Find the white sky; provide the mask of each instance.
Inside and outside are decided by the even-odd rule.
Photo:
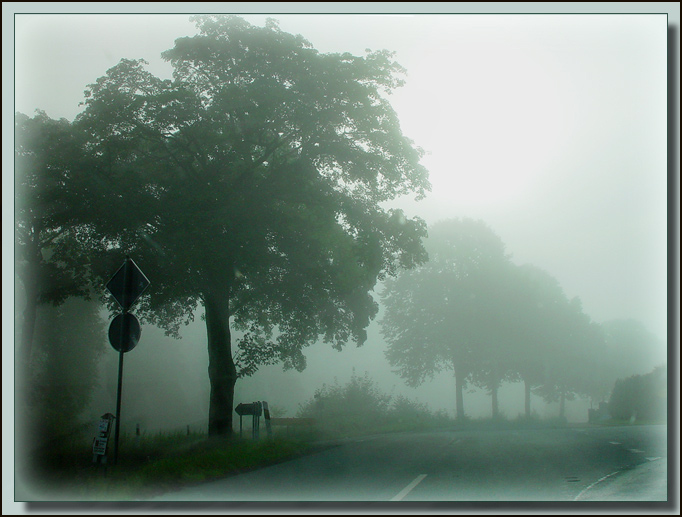
[[[467,216],[484,219],[500,236],[517,263],[534,263],[556,277],[568,295],[581,297],[585,311],[598,321],[634,317],[664,340],[667,332],[667,228],[669,216],[679,223],[679,196],[676,207],[667,207],[667,36],[665,15],[419,15],[403,16],[334,15],[274,15],[284,31],[303,34],[321,52],[347,51],[361,55],[365,48],[395,50],[397,61],[408,69],[407,84],[392,97],[405,134],[430,153],[422,161],[430,172],[433,191],[424,202],[402,201],[407,213],[424,217],[430,224],[443,218]],[[402,8],[414,12],[566,12],[570,11],[670,13],[669,22],[677,28],[676,51],[679,59],[679,3],[394,4],[344,3],[160,4],[128,3],[27,3],[3,3],[3,284],[12,285],[11,166],[11,113],[18,111],[31,115],[39,107],[51,117],[73,119],[80,109],[84,89],[122,58],[144,58],[155,75],[170,77],[171,67],[160,60],[160,52],[172,47],[175,38],[196,33],[188,15],[58,15],[66,11],[153,12],[161,8],[184,12],[224,12],[312,10],[359,12]],[[12,297],[7,286],[3,293],[3,342],[10,337]],[[11,15],[17,12],[54,12],[49,15]],[[260,26],[266,15],[245,17]],[[313,356],[310,367],[329,360]],[[679,67],[675,94],[679,108]],[[679,147],[676,172],[679,189]],[[362,360],[357,351],[347,353]]]
[[[429,153],[422,162],[429,168],[433,191],[424,203],[405,203],[409,212],[423,217],[430,223],[446,217],[469,216],[484,219],[501,237],[517,262],[531,262],[557,277],[569,296],[580,296],[588,313],[598,321],[622,317],[635,317],[664,339],[666,330],[666,191],[666,59],[666,15],[279,15],[275,15],[284,31],[303,34],[321,52],[347,51],[361,55],[366,48],[396,50],[396,60],[408,70],[407,84],[392,97],[405,133]],[[160,59],[160,52],[172,47],[175,38],[196,33],[188,15],[84,14],[16,15],[15,110],[31,115],[39,107],[52,117],[72,120],[82,108],[83,90],[122,58],[145,58],[152,73],[170,78],[171,66]],[[262,26],[266,15],[245,17]]]

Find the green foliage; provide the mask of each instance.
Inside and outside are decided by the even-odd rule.
[[[261,357],[267,362],[282,360],[290,367],[303,367],[300,345],[313,342],[321,335],[338,348],[351,339],[363,342],[368,321],[376,312],[376,305],[367,294],[379,277],[420,260],[422,223],[379,208],[378,203],[412,191],[422,196],[427,185],[425,169],[417,164],[422,153],[401,135],[395,114],[380,92],[398,85],[392,78],[400,69],[381,53],[360,57],[320,54],[299,38],[282,32],[275,26],[256,28],[236,17],[196,16],[201,35],[180,39],[164,56],[176,68],[172,84],[156,78],[143,69],[144,62],[124,60],[89,88],[85,112],[79,116],[78,125],[93,135],[92,148],[103,157],[101,172],[112,202],[135,203],[136,212],[116,229],[116,219],[105,229],[120,239],[123,249],[151,255],[149,263],[160,267],[148,317],[173,330],[216,285],[224,286],[221,296],[229,301],[236,328],[245,331],[242,358],[250,374]],[[119,214],[125,210],[113,207],[106,212]],[[275,342],[270,342],[274,330],[279,331]]]
[[[605,396],[603,382],[613,369],[608,360],[607,336],[622,336],[620,350],[645,350],[641,345],[627,343],[647,341],[641,332],[633,332],[629,340],[615,328],[603,329],[586,315],[578,298],[569,300],[557,280],[544,270],[532,265],[515,266],[506,254],[501,240],[483,221],[464,219],[440,222],[431,228],[426,244],[430,260],[416,269],[403,272],[398,278],[387,280],[382,295],[386,308],[382,322],[382,333],[388,343],[387,358],[409,385],[416,386],[443,369],[455,368],[458,417],[463,418],[462,400],[466,382],[488,390],[493,397],[493,413],[497,412],[495,393],[502,382],[523,380],[527,388],[526,413],[530,416],[530,390],[550,402],[559,402],[561,418],[567,401],[580,394],[597,398]]]
[[[82,424],[81,418],[83,411],[87,409],[98,380],[98,362],[106,347],[106,323],[99,314],[100,306],[96,303],[74,298],[57,307],[45,307],[40,310],[36,332],[34,358],[26,393],[26,400],[22,400],[21,418],[28,418],[27,422],[36,434],[33,439],[43,443],[70,434]]]
[[[119,461],[118,465],[105,467],[92,464],[91,438],[86,433],[75,439],[61,440],[40,451],[40,457],[34,462],[27,480],[31,488],[36,489],[50,500],[88,501],[129,500],[150,497],[179,487],[237,474],[253,469],[288,460],[312,450],[312,445],[297,440],[273,439],[255,441],[232,439],[207,439],[204,434],[166,433],[136,437],[124,434],[121,438]]]
[[[382,333],[388,343],[387,358],[409,385],[415,386],[442,369],[454,369],[457,379],[458,417],[465,416],[459,402],[466,381],[473,379],[479,384],[496,389],[499,384],[508,374],[506,339],[504,321],[509,305],[506,279],[511,266],[502,241],[484,222],[465,218],[437,223],[430,230],[426,245],[429,255],[429,261],[416,269],[402,273],[397,279],[388,279],[381,295],[386,308],[381,324]]]
[[[665,367],[657,367],[650,373],[643,375],[636,375],[617,380],[614,386],[609,403],[609,412],[614,419],[621,420],[629,420],[640,421],[644,420],[659,421],[666,419],[667,383]]]
[[[15,118],[15,178],[14,191],[15,213],[15,272],[22,288],[20,299],[24,302],[21,324],[20,345],[17,349],[17,359],[21,366],[20,377],[26,375],[31,365],[33,341],[38,305],[49,303],[57,305],[74,295],[89,298],[89,261],[84,247],[80,243],[80,236],[88,233],[82,217],[88,210],[83,180],[87,169],[82,158],[82,139],[67,120],[53,120],[40,110],[33,119],[19,112]]]
[[[383,202],[411,193],[420,199],[429,187],[426,169],[418,163],[424,152],[402,135],[397,117],[386,96],[401,83],[402,70],[385,50],[359,56],[319,53],[303,38],[282,32],[273,20],[262,29],[235,16],[194,16],[200,34],[175,40],[175,46],[162,54],[174,68],[173,81],[160,80],[144,69],[144,60],[123,60],[87,89],[84,110],[74,124],[87,138],[87,159],[92,163],[90,191],[94,206],[102,208],[92,220],[102,237],[100,249],[119,255],[132,254],[142,269],[155,272],[148,294],[138,305],[137,314],[177,336],[179,326],[193,319],[198,306],[205,307],[212,389],[211,414],[231,415],[230,403],[236,378],[253,374],[260,365],[282,362],[286,368],[305,369],[304,347],[321,340],[340,350],[350,340],[362,345],[366,338],[366,328],[379,309],[371,293],[377,282],[403,267],[412,267],[426,259],[421,239],[426,233],[424,222],[383,206]],[[230,341],[231,326],[242,333],[233,354]]]
[[[382,322],[382,333],[389,344],[387,355],[388,360],[411,385],[418,385],[427,377],[445,367],[452,367],[453,362],[462,364],[467,371],[483,341],[483,327],[490,328],[490,322],[482,319],[483,313],[479,308],[490,304],[493,291],[490,279],[493,270],[507,263],[503,245],[497,236],[481,221],[464,219],[440,222],[432,228],[426,244],[430,260],[415,270],[403,272],[399,278],[387,280],[382,296],[386,309]]]
[[[300,405],[297,415],[300,418],[314,418],[318,430],[324,435],[332,437],[347,436],[392,430],[405,430],[447,425],[451,420],[443,413],[434,414],[426,404],[412,401],[401,395],[394,397],[381,391],[366,372],[363,378],[353,374],[347,384],[324,385],[316,391],[312,399]]]
[[[534,266],[526,265],[518,268],[518,284],[515,291],[514,324],[510,329],[515,342],[512,346],[515,352],[512,366],[530,390],[548,402],[559,402],[559,416],[564,417],[566,400],[573,400],[577,394],[595,396],[595,381],[602,367],[598,359],[604,348],[604,338],[599,325],[593,322],[583,311],[581,302],[578,298],[568,299],[558,281],[548,273]],[[530,412],[530,400],[526,399],[526,412]]]

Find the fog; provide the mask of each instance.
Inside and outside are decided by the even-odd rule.
[[[277,15],[282,30],[305,36],[320,52],[346,51],[361,55],[366,48],[396,51],[395,60],[407,69],[406,85],[393,95],[390,102],[398,114],[404,134],[427,152],[422,162],[428,168],[433,191],[420,203],[408,198],[401,201],[408,214],[421,216],[430,224],[442,219],[463,216],[482,219],[498,233],[518,263],[533,263],[555,275],[570,297],[580,296],[587,312],[597,321],[620,318],[637,318],[664,341],[667,333],[667,254],[666,53],[666,33],[655,16],[380,16],[313,16]],[[82,90],[122,57],[147,59],[151,73],[170,78],[171,66],[159,58],[161,52],[171,47],[175,38],[196,32],[187,15],[153,16],[110,15],[74,16],[27,15],[17,17],[16,110],[31,115],[35,109],[44,109],[50,117],[73,119],[81,109]],[[244,17],[253,23],[262,25],[267,15]]]
[[[599,324],[615,320],[635,320],[653,335],[647,356],[629,375],[645,375],[669,360],[669,295],[668,232],[671,219],[669,188],[667,23],[666,16],[506,15],[392,15],[244,15],[245,20],[261,26],[269,16],[279,20],[282,31],[303,35],[319,52],[348,52],[361,56],[366,49],[395,51],[395,60],[407,69],[406,84],[389,99],[397,114],[403,133],[426,152],[421,162],[428,170],[432,189],[425,199],[399,198],[385,205],[403,209],[408,217],[421,217],[429,227],[438,221],[467,218],[484,221],[499,237],[515,265],[533,264],[555,277],[568,299],[579,298],[586,315]],[[52,118],[72,121],[82,109],[83,90],[123,58],[144,58],[152,75],[170,79],[172,68],[159,57],[179,37],[197,34],[187,15],[41,14],[18,14],[14,19],[14,79],[12,111],[32,116],[38,108]],[[124,432],[133,433],[137,424],[144,433],[192,430],[207,432],[210,388],[208,369],[207,329],[202,307],[196,307],[194,322],[180,329],[180,340],[164,334],[163,329],[144,323],[139,344],[124,356],[121,421]],[[385,356],[387,345],[379,329],[384,307],[367,328],[368,338],[360,348],[350,342],[339,352],[321,341],[303,350],[308,366],[302,371],[284,370],[281,364],[260,367],[254,375],[237,380],[233,404],[266,400],[275,416],[294,417],[323,385],[345,384],[355,375],[367,375],[382,391],[393,396],[403,395],[455,418],[455,380],[452,370],[443,370],[413,389],[393,370]],[[115,411],[119,354],[105,341],[96,385],[81,421],[94,427],[101,414]],[[501,415],[512,420],[524,414],[524,383],[503,382],[498,394]],[[491,417],[491,394],[468,383],[464,396],[466,415],[474,420]],[[3,294],[3,307],[13,305],[13,317],[3,315],[3,326],[13,325],[15,338],[22,321],[23,288],[15,277],[15,296]],[[566,421],[583,424],[599,400],[577,397],[566,402]],[[5,244],[13,233],[3,193],[3,280],[10,278],[12,242]],[[531,408],[539,418],[558,418],[560,405],[531,394]],[[106,325],[116,314],[101,310]],[[371,295],[380,303],[381,283]],[[153,284],[155,271],[144,271]],[[649,4],[636,4],[644,13]]]
[[[163,331],[151,326],[143,326],[140,344],[124,358],[124,383],[122,401],[123,428],[132,433],[138,423],[142,432],[185,431],[187,424],[194,430],[206,430],[210,386],[207,370],[208,356],[205,344],[205,327],[199,321],[183,330],[180,341],[163,335]],[[385,346],[378,330],[378,324],[372,323],[368,340],[361,348],[351,344],[342,351],[332,350],[321,343],[306,349],[307,367],[303,372],[285,371],[279,365],[262,367],[251,377],[238,380],[235,390],[235,404],[264,400],[280,416],[295,417],[300,405],[312,399],[316,390],[324,385],[347,384],[354,373],[360,376],[367,374],[384,392],[394,395],[402,394],[409,398],[425,403],[434,411],[442,410],[454,417],[454,379],[451,371],[438,374],[418,388],[407,387],[402,379],[392,371],[384,356]],[[91,418],[94,423],[100,414],[115,407],[118,354],[110,348],[102,365],[102,389],[97,392],[91,406]],[[524,412],[523,384],[516,383],[503,386],[499,395],[502,414],[514,419]],[[472,418],[490,418],[490,396],[483,390],[473,388],[465,394],[466,413]],[[590,400],[577,399],[567,403],[566,418],[573,422],[585,422]],[[559,404],[547,404],[533,394],[533,409],[542,417],[557,417]],[[636,373],[646,373],[659,362],[654,362]],[[664,352],[657,357],[664,360]]]

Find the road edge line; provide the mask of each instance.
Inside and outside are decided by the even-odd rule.
[[[581,491],[574,499],[574,501],[578,501],[581,496],[598,484],[607,479],[617,474],[627,470],[627,466],[611,473],[599,479],[588,486]]]
[[[421,474],[418,476],[400,492],[389,501],[400,501],[413,489],[428,475],[425,474]]]

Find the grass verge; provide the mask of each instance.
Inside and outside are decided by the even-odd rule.
[[[30,463],[30,470],[26,471],[32,501],[129,501],[142,500],[186,486],[238,474],[298,457],[317,449],[310,442],[294,439],[263,439],[255,441],[236,438],[210,438],[196,436],[182,437],[155,436],[136,443],[122,437],[118,465],[106,465],[92,464],[92,455],[87,451],[66,448],[44,452]]]

